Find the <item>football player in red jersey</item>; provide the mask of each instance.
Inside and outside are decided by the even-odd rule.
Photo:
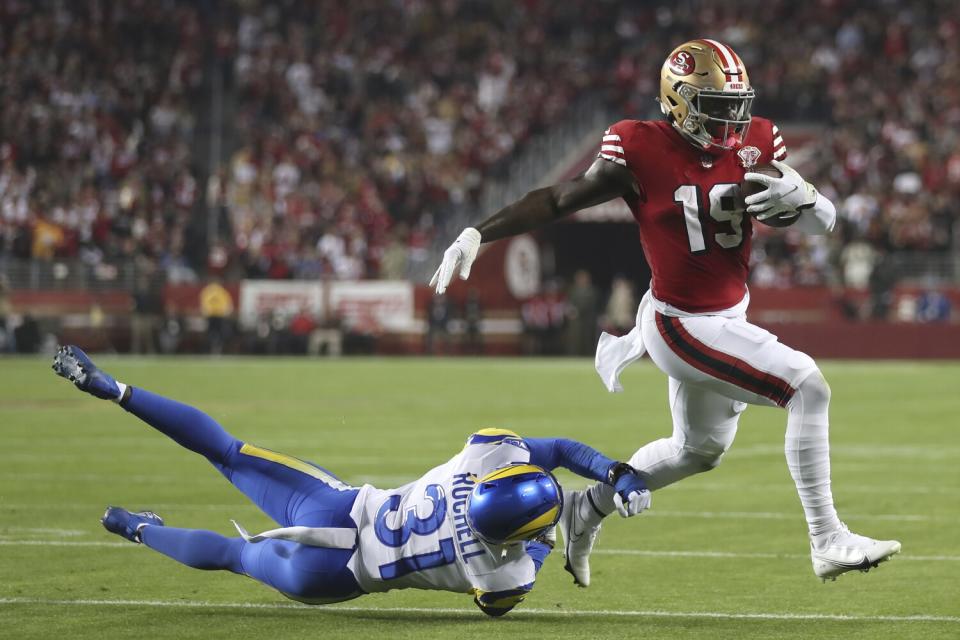
[[[639,306],[636,328],[625,337],[601,336],[596,359],[598,372],[611,391],[619,391],[619,371],[646,352],[669,377],[669,399],[673,420],[673,435],[642,446],[629,461],[645,474],[651,490],[716,467],[734,439],[740,415],[748,404],[784,407],[788,411],[784,452],[807,519],[815,575],[827,580],[854,569],[865,571],[900,551],[900,542],[875,540],[850,532],[837,515],[831,492],[828,428],[830,388],[812,358],[779,342],[775,336],[745,319],[749,298],[747,283],[753,217],[778,226],[791,225],[811,235],[831,232],[836,218],[835,206],[787,164],[784,141],[772,121],[750,115],[754,93],[742,61],[730,47],[714,40],[700,39],[684,43],[671,52],[662,67],[659,102],[665,119],[654,121],[622,120],[605,131],[597,159],[581,177],[532,191],[474,227],[465,229],[447,251],[430,285],[443,294],[455,273],[466,280],[480,244],[530,231],[573,212],[617,198],[624,198],[639,225],[641,243],[652,273],[651,288]],[[614,495],[603,485],[568,494],[561,522],[568,568],[579,585],[589,585],[589,556],[603,517],[615,510]],[[743,199],[739,187],[744,180],[759,182],[768,188]],[[783,174],[780,178],[750,171],[752,167],[771,163]]]

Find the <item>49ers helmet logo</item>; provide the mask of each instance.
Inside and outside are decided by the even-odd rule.
[[[696,62],[694,57],[688,51],[678,51],[669,62],[669,67],[672,72],[679,76],[686,76],[694,72]]]

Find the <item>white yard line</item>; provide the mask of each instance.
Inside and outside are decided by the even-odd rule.
[[[0,546],[35,546],[58,547],[105,547],[128,548],[135,548],[138,546],[127,542],[99,541],[75,541],[53,540],[28,540],[8,539],[0,537]]]
[[[672,491],[694,492],[717,491],[735,493],[759,493],[780,492],[795,494],[795,487],[788,482],[784,483],[732,483],[706,482],[698,480],[678,483],[659,489],[658,493]],[[960,495],[960,486],[930,485],[897,486],[898,494],[941,495]],[[836,488],[836,493],[865,493],[876,494],[878,490],[878,485],[839,483]]]
[[[953,460],[960,454],[960,448],[953,446],[948,446],[935,444],[925,445],[869,445],[831,444],[830,451],[832,457],[836,460],[843,460],[847,458],[896,458],[906,460]],[[724,458],[747,457],[783,456],[783,443],[777,444],[756,444],[739,447],[734,444]]]
[[[732,494],[741,493],[782,493],[794,495],[796,491],[791,483],[732,483],[706,482],[699,479],[663,487],[656,493],[677,492],[727,492]],[[66,480],[110,483],[116,480],[117,474],[103,474],[63,471],[52,472],[0,472],[0,479],[14,481],[49,481],[61,484]],[[364,483],[369,483],[379,487],[397,487],[416,479],[416,475],[373,475],[361,474],[342,479],[358,486]],[[897,487],[898,494],[939,495],[960,495],[960,486],[936,485],[906,485]],[[124,482],[142,482],[176,484],[196,483],[196,479],[181,475],[145,474],[128,474],[123,476]],[[863,484],[842,484],[837,486],[836,493],[864,493],[875,494],[878,490],[877,485]],[[573,477],[563,483],[566,488],[584,488],[592,484],[578,477]],[[221,482],[215,476],[210,478],[211,483]],[[24,505],[36,507],[41,505]]]
[[[689,511],[652,509],[644,513],[643,518],[660,517],[702,519],[742,519],[802,521],[802,512],[723,511]],[[190,504],[156,503],[133,505],[138,508],[142,507],[157,511],[220,511],[233,513],[243,510],[255,510],[255,506],[249,503],[225,504]],[[908,514],[864,514],[844,514],[846,520],[872,520],[902,522],[936,522],[951,523],[960,522],[960,516],[952,515]],[[50,503],[8,503],[0,502],[0,509],[95,511],[102,514],[104,504]]]
[[[810,559],[808,554],[750,552],[695,551],[687,550],[599,549],[593,551],[593,555],[632,556],[659,558],[733,559]],[[11,539],[0,536],[0,546],[40,546],[63,547],[100,547],[130,549],[136,549],[137,545],[128,542],[112,541],[92,541],[25,539]],[[960,556],[944,555],[921,555],[897,554],[896,560],[931,562],[960,562]]]
[[[678,511],[652,509],[644,513],[644,517],[667,517],[705,519],[725,519],[802,520],[802,514],[789,512],[726,511],[722,512],[704,511]],[[930,521],[945,522],[957,522],[960,518],[953,516],[940,516],[921,514],[844,514],[844,520],[877,520],[903,522],[926,522]]]
[[[607,617],[696,618],[750,620],[817,620],[871,622],[939,622],[960,623],[960,617],[922,614],[914,615],[871,615],[768,613],[744,613],[709,611],[619,610],[579,610],[529,609],[519,608],[510,616],[537,617]],[[327,613],[401,613],[459,615],[466,617],[477,617],[477,612],[467,608],[386,607],[326,606],[321,611],[305,605],[289,603],[257,603],[147,600],[101,600],[89,599],[67,600],[32,598],[0,598],[0,605],[90,606],[143,607],[251,609],[275,609],[313,611]]]
[[[39,528],[29,527],[7,526],[0,526],[0,537],[10,533],[30,534],[51,535],[66,537],[86,536],[90,531],[84,530],[53,528]]]
[[[252,511],[258,510],[255,504],[239,501],[235,504],[217,504],[161,503],[151,502],[147,505],[135,504],[131,506],[139,508],[149,506],[150,510],[191,511],[216,511],[233,512],[245,510]],[[70,511],[91,511],[96,513],[98,518],[102,514],[108,502],[96,503],[7,503],[0,501],[0,509]]]
[[[733,559],[804,559],[809,560],[809,554],[747,552],[692,551],[674,550],[612,549],[597,548],[593,550],[592,555],[613,555],[664,558]],[[920,555],[896,554],[895,559],[900,560],[934,562],[951,561],[960,561],[960,556],[940,555]]]

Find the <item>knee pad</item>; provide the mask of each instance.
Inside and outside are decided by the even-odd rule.
[[[699,450],[684,446],[681,452],[681,456],[685,465],[695,469],[697,473],[711,470],[718,467],[727,448],[703,450]]]
[[[829,385],[819,369],[817,369],[809,375],[798,385],[795,393],[787,408],[795,406],[799,403],[808,408],[812,408],[818,406],[826,407],[829,403],[831,396],[831,390]]]
[[[684,463],[699,472],[711,470],[719,465],[725,452],[730,448],[735,438],[740,411],[733,405],[732,412],[732,417],[715,425],[711,430],[695,429],[679,438],[675,437],[674,442]]]

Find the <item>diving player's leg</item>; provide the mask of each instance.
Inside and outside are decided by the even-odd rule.
[[[211,531],[175,528],[165,526],[163,520],[152,512],[132,513],[120,507],[110,506],[106,511],[101,521],[105,529],[138,544],[143,544],[183,564],[193,568],[209,570],[229,570],[235,573],[244,573],[241,563],[241,552],[245,541],[241,538],[227,538]]]
[[[148,547],[189,567],[204,570],[226,570],[239,574],[245,573],[241,559],[243,548],[249,544],[239,537],[225,537],[212,531],[161,526],[146,526],[141,531],[141,541]]]
[[[237,488],[266,514],[282,526],[325,526],[348,527],[348,513],[358,490],[345,484],[328,471],[302,460],[240,441],[229,434],[214,420],[199,410],[141,389],[131,387],[129,397],[121,403],[123,407],[183,446],[204,456]]]
[[[216,466],[224,464],[231,450],[243,444],[231,435],[214,419],[198,409],[140,388],[130,386],[128,390],[128,395],[120,404],[126,410],[187,449],[205,457]]]
[[[339,549],[310,546],[284,540],[270,539],[260,542],[243,544],[241,555],[241,562],[245,574],[275,589],[289,598],[309,604],[328,604],[352,599],[364,594],[349,566],[350,560],[354,553],[352,549]]]
[[[352,526],[345,523],[357,490],[345,484],[328,471],[302,460],[240,441],[229,434],[214,420],[199,410],[138,388],[131,388],[129,397],[120,404],[126,409],[183,446],[204,456],[237,488],[270,517],[283,526]]]
[[[226,570],[248,576],[278,591],[291,599],[312,604],[324,604],[348,600],[364,594],[348,565],[353,549],[335,549],[308,546],[285,540],[269,539],[254,543],[238,538],[228,538],[210,531],[154,526],[146,526],[140,531],[143,544],[187,566],[205,570]]]
[[[134,389],[116,381],[107,373],[99,369],[85,353],[73,345],[60,348],[54,360],[53,369],[57,374],[70,380],[81,390],[102,399],[109,399],[119,403],[122,407],[182,446],[206,457],[215,464],[222,461],[237,441],[209,416],[197,409],[138,388]]]
[[[225,570],[250,577],[295,600],[315,604],[338,602],[364,594],[347,565],[354,551],[348,549],[332,549],[307,546],[288,541],[270,539],[255,543],[250,543],[239,537],[228,538],[211,531],[168,527],[154,514],[132,513],[118,507],[109,507],[102,521],[108,530],[136,543],[140,543],[184,565],[201,570]]]
[[[219,468],[230,481],[265,513],[282,526],[357,528],[349,515],[359,490],[343,482],[327,470],[306,461],[246,443],[241,443],[232,449]]]
[[[125,409],[182,446],[205,457],[229,480],[269,516],[283,526],[349,526],[349,511],[358,490],[343,483],[329,472],[313,464],[243,442],[235,438],[212,418],[198,409],[139,388],[128,387],[97,367],[83,351],[73,345],[60,348],[52,366],[57,374],[74,382],[78,388],[99,398],[116,400]]]

